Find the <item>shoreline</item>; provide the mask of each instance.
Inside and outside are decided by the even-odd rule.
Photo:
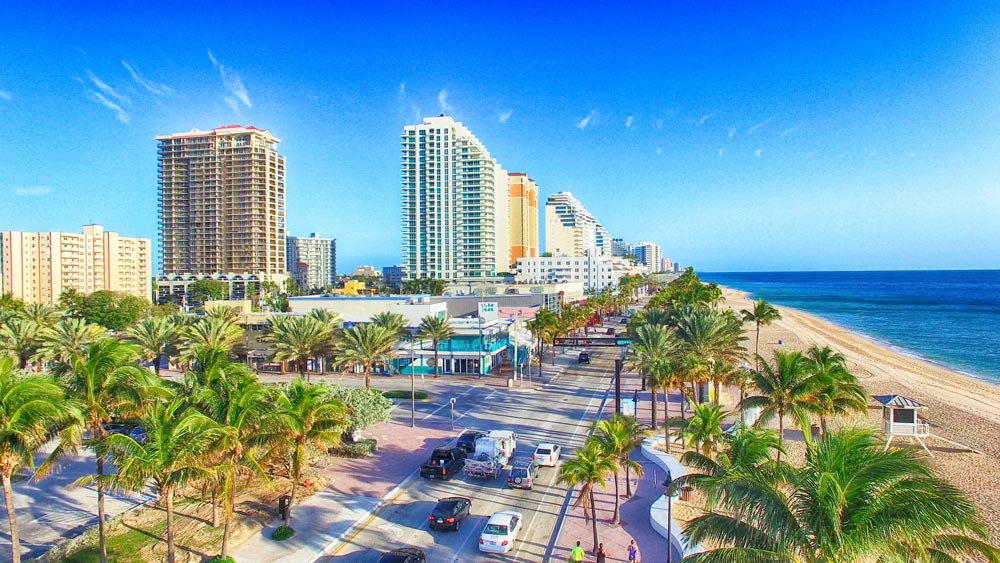
[[[1000,479],[1000,434],[1000,386],[986,380],[958,372],[940,364],[894,350],[890,346],[798,309],[775,305],[782,315],[781,319],[761,328],[760,355],[769,360],[773,355],[773,350],[804,351],[813,345],[829,346],[844,355],[849,370],[857,376],[868,395],[900,394],[919,401],[928,406],[919,415],[930,423],[932,433],[942,438],[963,444],[982,453],[966,452],[945,440],[932,437],[925,441],[935,456],[927,459],[934,470],[973,499],[995,542],[1000,536]],[[748,292],[720,285],[724,296],[723,306],[737,312],[752,307]],[[862,424],[881,429],[881,409],[870,399],[868,413],[838,422],[843,426]],[[755,328],[749,325],[744,332],[749,338],[743,345],[753,354]],[[906,445],[910,440],[900,439],[893,444]]]

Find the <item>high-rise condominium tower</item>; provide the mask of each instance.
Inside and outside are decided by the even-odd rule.
[[[250,126],[229,125],[206,132],[195,130],[190,132],[158,137],[159,175],[160,237],[163,274],[187,273],[204,274],[237,272],[257,275],[266,280],[283,278],[286,270],[285,183],[285,158],[277,153],[278,139],[267,131]]]
[[[510,213],[510,252],[509,261],[511,265],[515,265],[520,258],[531,258],[539,256],[539,228],[538,187],[536,182],[523,173],[513,173],[509,175]]]
[[[608,232],[570,191],[550,195],[545,206],[546,230],[546,252],[556,256],[597,256],[611,254],[612,239]]]
[[[403,257],[407,280],[425,277],[452,280],[489,277],[508,270],[510,239],[509,227],[510,213],[508,175],[490,155],[481,142],[463,125],[446,116],[424,118],[423,124],[405,126],[401,142]]]
[[[318,233],[311,233],[310,237],[296,237],[288,236],[287,241],[287,261],[290,274],[302,290],[306,291],[336,285],[336,239],[318,237]]]
[[[82,233],[0,231],[0,264],[2,268],[0,279],[0,293],[9,293],[27,303],[56,304],[63,290],[71,289],[83,295],[102,290],[118,291],[146,299],[150,299],[150,281],[152,273],[152,251],[150,239],[121,237],[116,232],[106,231],[99,225],[86,225]]]

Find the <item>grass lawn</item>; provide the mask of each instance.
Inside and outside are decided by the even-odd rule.
[[[391,390],[383,392],[383,396],[390,399],[410,399],[410,390]],[[421,391],[415,391],[413,394],[413,399],[422,401],[428,399],[428,393]]]
[[[161,536],[165,536],[166,524],[165,520],[153,522],[147,529],[135,528],[128,528],[126,532],[109,536],[107,540],[108,561],[134,561],[138,552],[144,547],[159,541]],[[87,547],[68,556],[64,561],[70,563],[100,563],[100,552],[97,544]]]

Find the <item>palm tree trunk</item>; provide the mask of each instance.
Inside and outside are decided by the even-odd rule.
[[[235,488],[232,475],[226,475],[223,494],[224,510],[223,518],[224,522],[221,552],[221,556],[224,560],[229,554],[229,544],[231,532],[231,522],[232,520]],[[230,461],[235,464],[235,459]]]
[[[154,372],[157,377],[161,376],[160,375],[161,364],[163,356],[162,354],[157,354],[154,359]]]
[[[759,342],[760,328],[760,324],[758,321],[756,324],[755,349],[755,370],[759,370]]]
[[[434,350],[435,378],[439,378],[439,358],[438,345],[438,341],[434,340],[433,342]]]
[[[720,386],[720,381],[717,379],[713,381],[714,395],[713,404],[717,406],[719,405]]]
[[[13,563],[20,563],[21,559],[21,554],[18,528],[16,518],[11,480],[7,471],[3,471],[0,475],[4,493],[6,508],[9,524],[11,540],[12,556]]]
[[[783,446],[783,437],[784,439],[783,430],[783,412],[779,412],[778,420],[779,432],[779,449],[776,457],[778,462],[780,461],[781,453],[781,449]]]
[[[298,359],[299,371],[300,375],[304,380],[308,382],[307,364],[307,360]]]
[[[612,518],[612,525],[620,525],[620,514],[619,507],[620,503],[619,488],[619,477],[617,469],[614,473],[615,491],[615,503],[614,510]]]
[[[284,526],[290,527],[292,506],[294,504],[298,483],[301,478],[301,466],[300,459],[304,445],[298,442],[293,453],[292,466],[292,481],[289,501],[286,510],[284,521]]]
[[[821,437],[825,437],[827,433],[827,421],[825,416],[824,415],[820,415],[820,423]]]
[[[664,444],[666,453],[670,454],[670,444],[671,440],[669,422],[670,415],[669,414],[670,403],[669,398],[669,388],[665,388],[664,424]],[[654,395],[657,391],[654,386]],[[655,432],[655,424],[653,428]]]
[[[97,491],[99,539],[99,550],[101,563],[107,563],[106,531],[105,514],[105,498],[103,477],[104,475],[104,461],[99,455],[96,460],[97,484]]]
[[[625,474],[626,480],[626,488],[625,497],[630,499],[632,495],[630,477],[630,465],[625,465],[626,472],[625,470],[626,476]]]
[[[364,362],[364,373],[365,383],[366,389],[371,389],[370,362]]]
[[[219,510],[218,487],[218,481],[212,485],[212,528],[218,528],[219,524]]]
[[[589,490],[590,501],[593,513],[592,523],[593,541],[593,547],[592,551],[596,552],[598,548],[597,518],[596,511],[596,505],[594,501],[594,497],[593,488]]]
[[[162,494],[165,498],[166,502],[167,522],[167,559],[168,563],[175,563],[175,547],[173,514],[174,516],[173,497],[174,493],[172,488],[167,488]],[[224,545],[225,547],[225,538]]]
[[[658,400],[657,397],[658,393],[655,385],[650,385],[651,391],[651,427],[656,429],[657,423],[657,404]]]

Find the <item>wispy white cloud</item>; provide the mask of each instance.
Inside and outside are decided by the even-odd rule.
[[[756,124],[749,129],[747,133],[748,136],[753,134],[754,132],[768,124],[773,120],[773,118],[769,118],[761,122]]]
[[[208,56],[214,68],[219,71],[220,76],[225,91],[224,100],[234,111],[239,112],[240,103],[248,108],[252,108],[252,103],[249,97],[248,92],[239,75],[227,67],[214,57],[211,50],[207,50]]]
[[[159,96],[167,96],[173,94],[174,90],[170,87],[166,85],[156,83],[146,79],[131,65],[126,61],[122,60],[121,63],[127,70],[137,84],[145,89],[149,92]]]
[[[583,118],[577,123],[576,128],[581,130],[585,130],[589,126],[592,121],[597,115],[597,109],[592,109],[587,116]]]
[[[513,111],[514,110],[510,109],[506,111],[499,114],[498,117],[500,123],[506,123],[512,115]]]
[[[662,129],[664,125],[664,120],[662,118],[655,120],[655,125],[657,129]]]
[[[721,159],[723,157],[724,153],[724,148],[719,148],[718,151],[718,155]]]
[[[87,91],[87,98],[105,107],[114,111],[118,120],[125,124],[129,123],[130,117],[123,107],[96,91]]]
[[[438,93],[438,97],[437,97],[440,109],[444,113],[448,113],[452,112],[454,108],[448,102],[448,92],[446,88],[444,88]]]
[[[732,140],[735,136],[737,132],[737,128],[734,126],[729,128],[727,136],[729,140]]]
[[[631,116],[631,115],[626,118],[625,125],[626,128],[631,128],[632,125],[634,121],[634,116]]]
[[[12,96],[10,92],[4,90],[0,90],[0,99],[8,101],[12,99]]]
[[[398,90],[398,99],[401,101],[405,99],[406,97],[406,85],[405,81],[400,83]]]
[[[755,157],[760,158],[762,158],[763,149],[759,148],[754,152]]]
[[[662,148],[664,147],[656,147],[655,152],[658,155],[662,155],[664,149]]]
[[[698,127],[702,126],[708,120],[714,116],[714,113],[710,113],[701,117],[699,121],[698,122]]]
[[[799,127],[798,124],[794,126],[783,130],[780,136],[783,138],[796,131],[800,128]]]
[[[32,197],[43,196],[53,191],[52,187],[48,186],[25,186],[21,187],[16,187],[12,190],[15,195],[20,196]]]
[[[126,96],[117,92],[115,89],[106,83],[89,70],[85,70],[87,75],[92,84],[106,96],[112,98],[118,102],[116,103],[127,105],[131,104],[131,100]]]

